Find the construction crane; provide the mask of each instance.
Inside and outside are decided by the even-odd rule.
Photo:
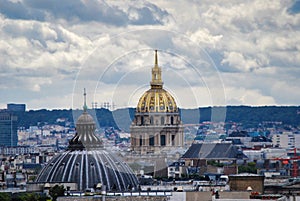
[[[295,147],[293,150],[293,156],[288,158],[283,158],[279,157],[271,159],[272,160],[277,160],[283,162],[281,163],[285,165],[289,164],[290,161],[292,165],[292,172],[291,176],[293,177],[297,177],[298,175],[298,160],[300,160],[300,156],[297,155],[297,150]]]

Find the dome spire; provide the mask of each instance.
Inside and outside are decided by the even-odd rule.
[[[161,73],[161,69],[158,65],[158,61],[157,50],[155,50],[155,63],[153,68],[152,69],[152,79],[150,83],[152,89],[162,89],[163,83]]]
[[[86,90],[84,87],[84,95],[83,93],[84,97],[84,104],[83,108],[84,112],[87,112],[86,97]]]
[[[155,50],[155,67],[158,67],[158,63],[157,50]]]

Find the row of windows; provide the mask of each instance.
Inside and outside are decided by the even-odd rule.
[[[161,111],[166,111],[164,110],[168,111],[166,112],[173,111],[174,107],[172,105],[165,107],[166,106],[161,106],[157,107],[159,106],[154,107],[154,106],[150,106],[149,109],[151,111],[155,111],[153,110],[158,111],[160,110]],[[148,112],[148,107],[146,107],[143,105],[142,104],[141,110],[144,111]],[[152,104],[154,105],[154,103]],[[158,109],[159,107],[159,110]]]
[[[154,123],[154,119],[152,115],[150,118],[150,125],[159,125],[157,124],[159,123],[157,119]],[[160,125],[164,125],[165,123],[165,117],[161,117],[160,120]],[[145,119],[142,115],[141,118],[141,125],[143,125],[147,122],[145,122]],[[174,123],[174,118],[172,115],[170,119],[170,124],[173,125]]]
[[[160,135],[160,146],[166,146],[166,135]],[[149,138],[149,144],[147,145],[151,146],[154,146],[155,144],[155,139],[153,135],[152,134]],[[175,135],[172,135],[171,138],[171,144],[174,145],[175,145]],[[142,146],[143,144],[143,140],[142,136],[140,136],[139,141],[139,146]]]

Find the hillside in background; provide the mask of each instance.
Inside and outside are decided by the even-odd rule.
[[[196,109],[180,109],[182,120],[184,124],[195,124],[207,121],[213,121],[217,122],[221,121],[241,123],[245,128],[250,127],[256,127],[261,123],[266,121],[281,122],[284,124],[295,126],[300,126],[300,106],[263,106],[259,107],[243,106],[228,106],[226,107],[208,107]],[[25,127],[48,124],[64,124],[64,122],[57,122],[57,119],[65,119],[73,124],[73,119],[77,119],[82,112],[81,110],[49,110],[43,109],[41,110],[30,110],[30,111],[15,113],[18,117],[19,126]],[[102,109],[90,110],[88,111],[97,121],[98,126],[103,127],[114,127],[129,132],[129,127],[134,116],[134,108],[119,109],[112,112],[106,109],[100,108]]]
[[[24,112],[18,112],[14,113],[18,116],[18,126],[21,127],[29,128],[29,126],[37,126],[37,125],[41,126],[45,124],[54,124],[65,125],[66,122],[71,122],[71,124],[74,124],[74,119],[76,120],[83,111],[81,110],[49,110],[43,109],[41,110],[32,110]],[[87,111],[92,115],[94,119],[97,119],[97,126],[104,127],[116,127],[115,121],[114,121],[113,117],[112,112],[106,109],[100,108],[102,109],[92,110]],[[62,120],[63,119],[67,120],[65,122],[57,121],[58,119]]]

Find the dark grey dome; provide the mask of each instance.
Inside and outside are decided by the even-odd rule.
[[[86,104],[84,104],[84,112],[78,119],[76,126],[76,134],[69,142],[68,149],[64,152],[53,157],[50,161],[41,171],[36,180],[37,183],[48,183],[52,182],[67,183],[77,183],[78,189],[82,191],[88,188],[92,188],[96,186],[100,183],[106,186],[106,191],[124,191],[129,190],[134,187],[136,188],[138,184],[137,178],[128,165],[113,154],[103,148],[102,142],[98,137],[94,135],[95,128],[95,123],[91,115],[88,114],[86,108]]]
[[[38,176],[36,182],[40,183],[57,182],[73,182],[77,183],[79,190],[84,190],[87,188],[93,188],[99,183],[106,186],[106,190],[109,191],[117,190],[118,191],[124,191],[128,190],[133,187],[137,187],[138,182],[136,177],[128,165],[112,154],[107,151],[103,149],[98,149],[94,150],[70,150],[56,156],[44,167]]]

